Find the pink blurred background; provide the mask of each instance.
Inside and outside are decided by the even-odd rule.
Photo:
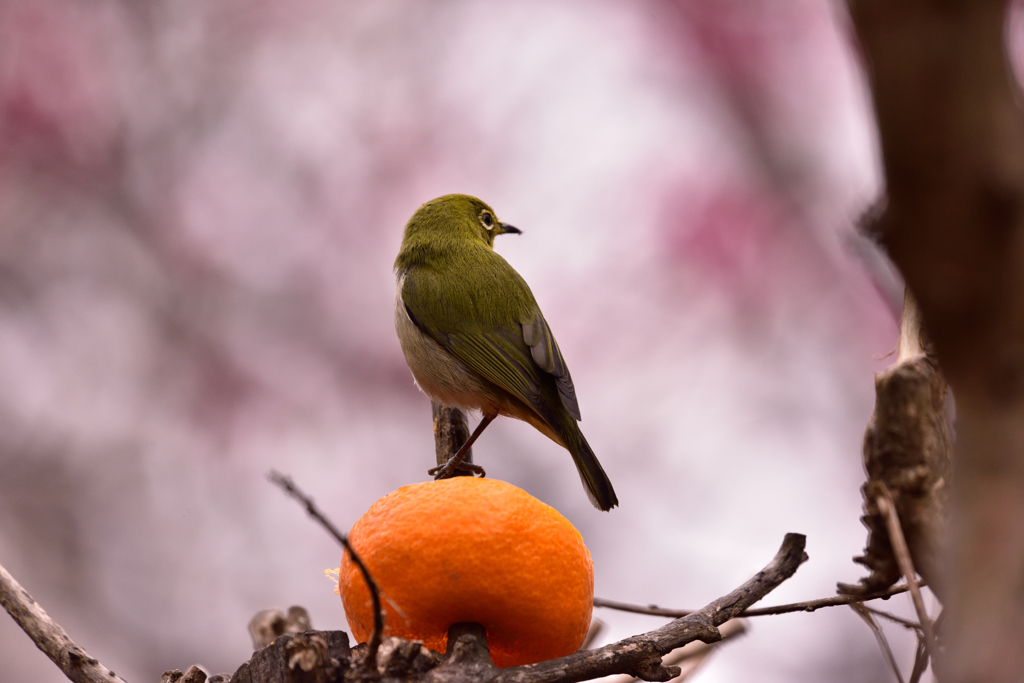
[[[200,663],[212,673],[232,671],[252,653],[245,624],[258,609],[304,604],[318,629],[348,628],[323,570],[340,562],[335,544],[264,478],[271,467],[290,474],[346,529],[375,500],[400,485],[425,480],[434,459],[429,402],[413,385],[392,327],[393,263],[404,223],[420,203],[450,191],[479,195],[525,235],[501,238],[496,247],[530,283],[572,369],[584,418],[581,426],[615,484],[622,506],[607,515],[589,506],[567,453],[521,422],[498,421],[474,449],[489,475],[525,488],[569,517],[580,528],[594,558],[600,597],[692,609],[732,589],[770,559],[787,531],[807,533],[810,560],[767,604],[827,596],[864,573],[849,559],[862,549],[860,441],[873,404],[873,374],[895,344],[899,283],[854,227],[880,191],[879,163],[865,82],[842,5],[822,0],[692,3],[560,0],[556,2],[262,2],[7,0],[0,5],[0,560],[89,653],[130,681],[157,681],[164,670]],[[754,620],[749,634],[716,654],[698,681],[874,681],[888,676],[872,635],[849,609]],[[0,661],[14,683],[64,678],[6,616],[0,616]],[[663,620],[597,610],[606,642],[658,626]],[[912,661],[912,638],[889,630],[902,664]],[[910,613],[901,595],[886,607]]]

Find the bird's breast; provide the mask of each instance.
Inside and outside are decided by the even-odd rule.
[[[396,294],[394,314],[396,331],[407,363],[419,388],[434,400],[446,405],[469,410],[481,409],[485,412],[496,412],[494,392],[483,379],[418,327],[410,318],[401,295],[402,279],[399,278]]]

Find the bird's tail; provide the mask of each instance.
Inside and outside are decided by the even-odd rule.
[[[603,511],[607,511],[618,505],[618,500],[610,480],[578,427],[573,423],[571,428],[565,430],[564,440],[567,449],[571,453],[587,495],[594,506]]]

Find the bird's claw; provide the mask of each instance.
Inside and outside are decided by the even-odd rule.
[[[476,464],[463,462],[453,464],[454,457],[442,465],[428,470],[428,474],[436,480],[449,478],[457,476],[478,476],[482,478],[486,476],[484,468]]]

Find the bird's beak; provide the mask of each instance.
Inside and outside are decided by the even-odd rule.
[[[520,234],[523,232],[514,226],[507,224],[499,222],[494,230],[495,235],[508,233],[513,234]]]

